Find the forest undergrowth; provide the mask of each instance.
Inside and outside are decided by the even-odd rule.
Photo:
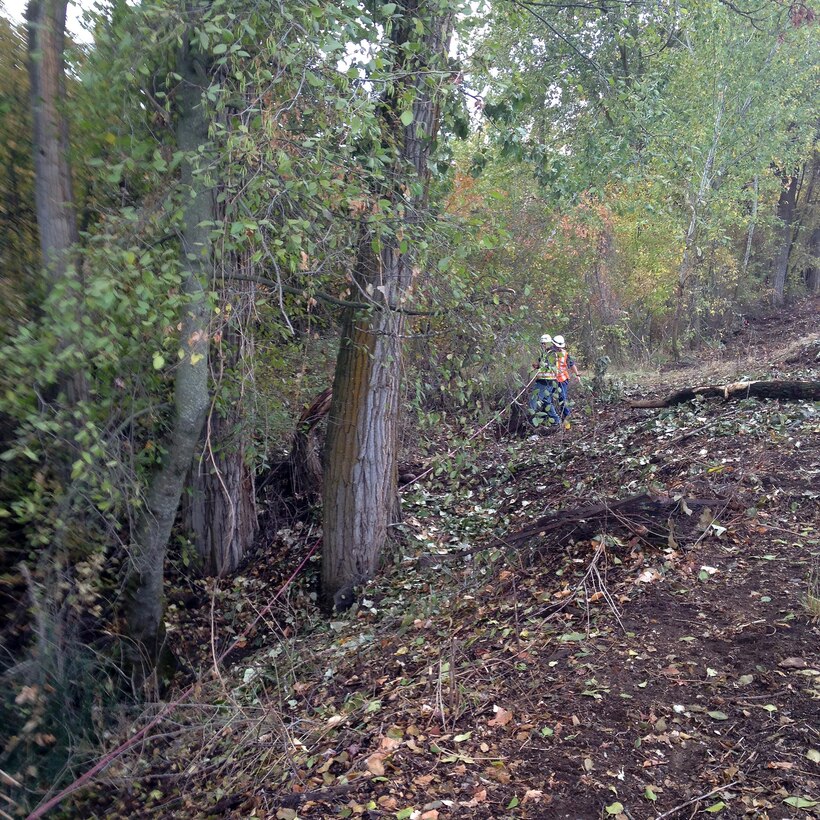
[[[278,530],[238,574],[224,580],[178,582],[170,592],[169,634],[187,670],[180,684],[198,681],[190,698],[63,809],[67,816],[325,818],[656,818],[701,816],[779,818],[820,816],[820,418],[816,403],[771,401],[697,402],[661,410],[632,410],[623,401],[605,405],[579,390],[571,429],[558,435],[496,440],[489,430],[473,441],[468,457],[454,472],[446,463],[404,489],[404,520],[383,570],[348,611],[324,619],[315,606],[318,562],[315,555],[267,613],[263,610],[320,536],[310,523]],[[820,344],[816,299],[788,316],[761,317],[744,328],[717,353],[700,352],[697,366],[624,379],[626,396],[663,395],[674,387],[747,378],[820,379]],[[104,741],[112,747],[148,722],[164,704],[155,704]],[[263,616],[221,665],[213,662],[261,612]],[[77,775],[93,761],[93,750],[78,750]],[[428,461],[406,454],[416,474]]]

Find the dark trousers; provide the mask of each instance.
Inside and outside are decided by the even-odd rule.
[[[560,419],[555,408],[555,401],[561,401],[560,383],[556,381],[537,379],[530,397],[529,406],[532,419],[536,426],[545,423],[556,425],[560,424]]]
[[[565,380],[557,383],[559,393],[558,400],[560,407],[562,418],[567,418],[571,413],[568,401],[568,380]]]

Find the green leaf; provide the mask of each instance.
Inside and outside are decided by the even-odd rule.
[[[161,353],[154,353],[153,358],[153,368],[156,370],[161,370],[165,364],[165,360]]]
[[[801,809],[808,808],[812,808],[820,804],[818,801],[812,800],[807,798],[796,796],[789,796],[791,797],[785,798],[783,802],[795,808]]]
[[[584,633],[576,632],[572,632],[570,633],[566,633],[560,636],[559,640],[563,642],[582,641],[586,639],[586,635]]]
[[[400,120],[404,126],[409,126],[413,122],[414,116],[412,110],[404,110],[400,116]]]
[[[519,799],[515,796],[514,795],[507,805],[508,810],[509,809],[514,808],[519,805]]]
[[[453,739],[457,743],[463,742],[467,740],[471,737],[471,731],[461,734],[456,735]]]
[[[714,711],[710,711],[706,713],[714,719],[723,721],[728,719],[728,715],[721,711],[716,710]]]
[[[617,801],[605,807],[606,812],[611,815],[616,815],[622,813],[624,809],[623,804]]]
[[[382,13],[386,16],[391,16],[395,12],[397,5],[396,3],[387,3],[382,6]]]
[[[704,811],[710,813],[717,813],[723,810],[726,806],[725,802],[719,800],[718,802],[706,808]]]
[[[213,53],[217,55],[223,54],[227,52],[228,48],[227,44],[223,43],[217,43],[213,49]]]
[[[407,807],[397,812],[395,816],[397,820],[407,820],[413,815],[414,811],[414,807]]]
[[[644,793],[644,797],[648,800],[653,801],[657,801],[657,794],[653,790],[651,786],[647,786]]]
[[[820,764],[820,751],[813,749],[809,749],[806,754],[806,758],[812,762]]]

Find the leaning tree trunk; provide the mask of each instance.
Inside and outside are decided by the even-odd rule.
[[[795,213],[799,180],[799,175],[795,173],[787,176],[782,187],[777,207],[777,215],[780,225],[778,232],[779,242],[772,278],[772,298],[773,304],[778,305],[783,304],[789,259],[793,242],[793,236],[792,225]]]
[[[158,662],[170,658],[165,644],[163,587],[166,550],[183,488],[202,429],[209,402],[208,389],[209,314],[206,298],[206,285],[211,267],[211,246],[210,227],[216,216],[211,186],[195,166],[197,151],[208,142],[208,120],[202,101],[208,79],[202,62],[192,54],[186,37],[181,57],[179,71],[177,143],[185,158],[181,165],[181,178],[185,207],[183,219],[182,258],[184,301],[181,312],[181,350],[184,354],[176,366],[174,417],[164,448],[166,455],[163,463],[151,479],[133,539],[126,605],[127,628],[131,640],[129,654],[135,680],[141,684]]]
[[[447,55],[453,12],[440,10],[444,3],[409,0],[399,4],[391,32],[396,80],[379,108],[384,139],[397,157],[382,189],[375,191],[374,201],[387,200],[398,224],[396,232],[375,237],[366,222],[361,233],[354,277],[357,287],[373,299],[373,310],[345,309],[326,439],[323,503],[324,533],[322,564],[322,592],[325,605],[344,600],[352,586],[374,576],[389,527],[398,514],[397,443],[403,325],[402,303],[410,292],[413,276],[412,252],[403,252],[399,238],[403,232],[409,244],[417,237],[426,207],[429,181],[428,160],[437,135],[441,86],[448,78],[441,70]],[[401,118],[409,96],[412,100],[412,121],[405,125]],[[423,34],[416,33],[415,20],[423,21]]]
[[[317,427],[329,412],[332,399],[332,388],[327,388],[318,395],[310,405],[303,410],[291,441],[290,453],[285,464],[292,494],[295,499],[311,504],[316,502],[321,498],[323,485],[323,474],[320,448],[317,438]]]

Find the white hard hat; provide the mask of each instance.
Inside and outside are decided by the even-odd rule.
[[[548,334],[545,334],[541,336],[540,341],[542,344],[551,344],[553,341],[552,337]]]
[[[559,348],[565,348],[565,338],[561,335],[556,335],[552,340],[554,345]]]

